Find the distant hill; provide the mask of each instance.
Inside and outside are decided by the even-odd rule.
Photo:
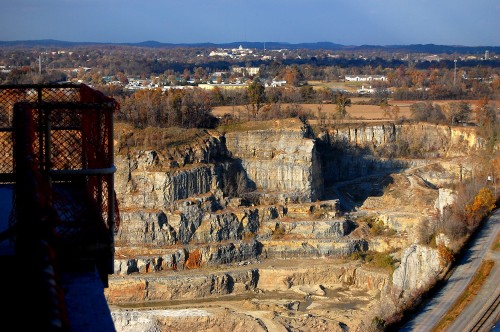
[[[414,53],[447,54],[457,53],[462,54],[483,54],[486,50],[496,53],[500,53],[500,46],[472,46],[423,44],[401,45],[343,45],[330,42],[301,43],[271,42],[248,42],[244,41],[218,44],[214,43],[163,43],[155,41],[147,41],[135,43],[110,43],[88,42],[73,42],[48,39],[42,40],[2,41],[0,41],[0,47],[69,47],[94,45],[107,46],[126,46],[156,48],[172,48],[183,47],[206,48],[236,48],[241,45],[246,48],[259,49],[311,49],[340,50],[402,52]]]

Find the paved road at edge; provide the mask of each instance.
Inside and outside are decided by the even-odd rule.
[[[485,256],[485,254],[491,246],[496,236],[500,229],[500,209],[497,209],[494,213],[483,225],[470,249],[464,255],[457,265],[455,270],[444,286],[419,312],[415,317],[401,328],[400,331],[430,331],[451,307],[458,297],[463,293]]]

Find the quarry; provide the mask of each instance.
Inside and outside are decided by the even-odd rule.
[[[111,275],[105,293],[117,331],[185,331],[187,326],[192,330],[217,331],[368,331],[379,317],[385,317],[397,311],[398,303],[441,278],[450,266],[442,249],[455,250],[447,234],[438,234],[430,240],[426,238],[433,220],[442,220],[448,206],[457,199],[457,184],[470,179],[486,185],[487,166],[480,160],[486,153],[485,142],[473,127],[399,122],[311,125],[296,118],[253,122],[212,129],[197,130],[186,140],[169,139],[169,133],[161,129],[149,131],[118,123],[115,128],[115,189],[118,200],[120,223],[115,239],[115,273]]]

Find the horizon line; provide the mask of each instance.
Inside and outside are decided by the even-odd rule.
[[[345,47],[361,47],[365,46],[376,47],[412,46],[435,46],[458,47],[470,48],[487,47],[500,47],[495,45],[475,45],[475,46],[456,44],[445,44],[423,43],[397,44],[342,44],[330,41],[315,41],[297,42],[275,41],[244,41],[244,40],[225,42],[212,42],[208,41],[202,42],[163,42],[155,40],[145,40],[137,42],[128,41],[114,42],[109,41],[105,42],[91,41],[76,41],[64,40],[49,38],[45,38],[43,39],[28,39],[6,40],[0,40],[0,43],[11,43],[34,42],[48,42],[92,44],[100,44],[109,45],[114,44],[118,45],[129,44],[138,44],[153,43],[169,45],[198,45],[209,44],[216,45],[244,43],[278,44],[291,45],[314,44],[330,44]]]

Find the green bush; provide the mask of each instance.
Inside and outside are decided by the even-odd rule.
[[[366,254],[364,261],[368,264],[374,267],[385,269],[390,271],[394,271],[395,267],[395,261],[390,254],[385,253],[381,253],[371,252]]]

